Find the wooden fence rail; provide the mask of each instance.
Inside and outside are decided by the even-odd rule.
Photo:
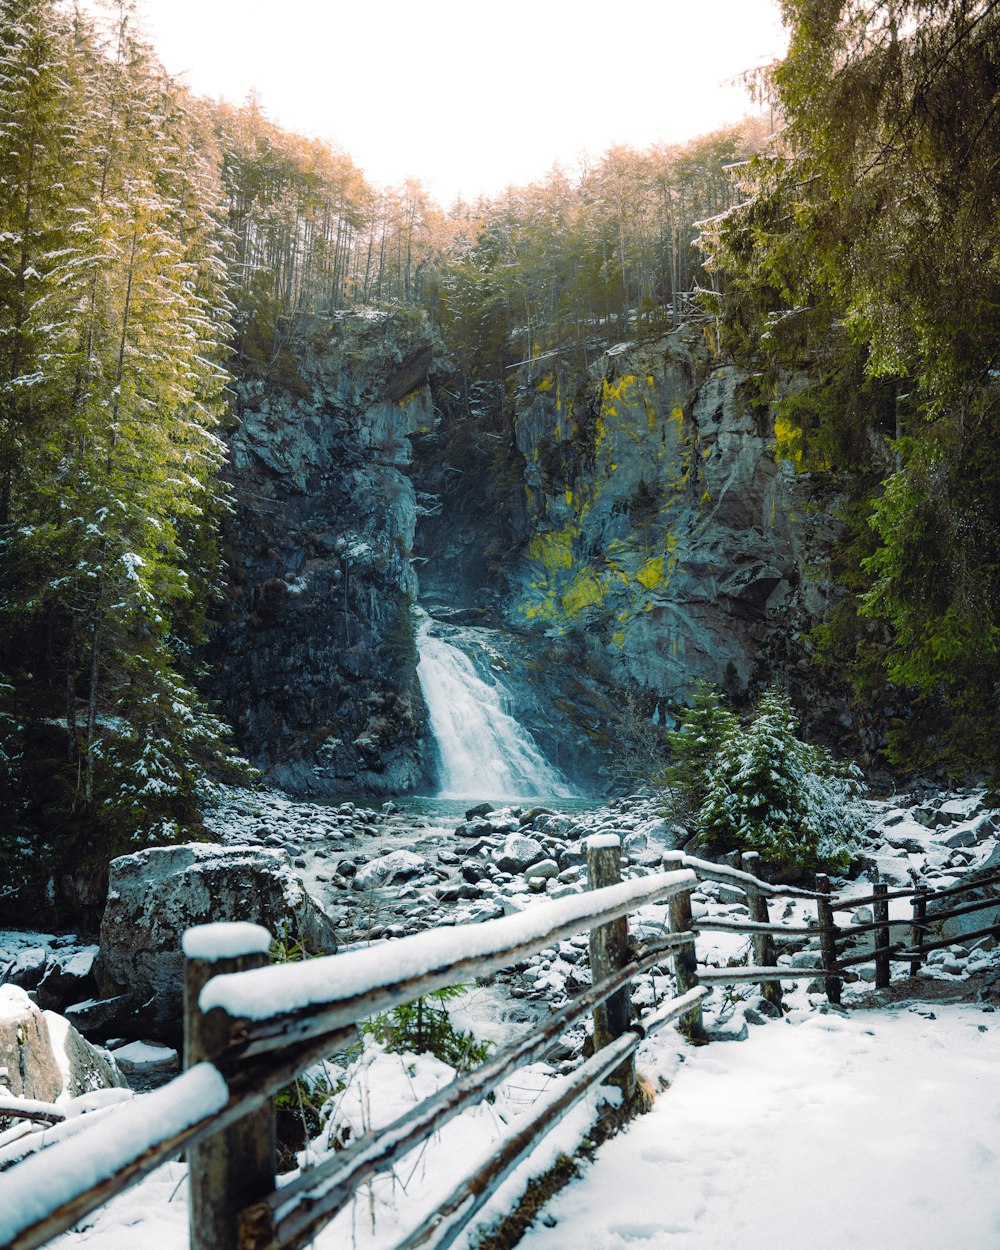
[[[827,945],[824,962],[840,970],[868,963],[875,964],[875,987],[882,990],[891,984],[891,962],[907,962],[910,976],[918,972],[927,954],[935,950],[988,937],[1000,938],[1000,918],[994,923],[975,930],[928,940],[927,933],[947,920],[983,911],[1000,909],[1000,898],[996,895],[929,911],[933,904],[982,889],[993,890],[1000,882],[1000,873],[992,872],[968,881],[934,891],[925,886],[890,891],[885,884],[876,884],[871,895],[839,901],[829,907],[827,921]],[[867,905],[873,907],[873,921],[843,927],[836,926],[833,913]],[[888,904],[891,899],[912,899],[912,914],[909,920],[890,920]],[[852,954],[841,953],[837,948],[869,932],[875,935],[875,947]],[[892,926],[910,928],[910,944],[890,941]]]
[[[926,941],[927,928],[941,920],[999,904],[991,898],[935,912],[927,904],[1000,880],[1000,875],[938,892],[874,890],[870,900],[833,900],[822,876],[815,891],[770,884],[754,873],[755,857],[744,857],[742,870],[671,852],[663,858],[663,871],[622,883],[618,838],[604,835],[588,842],[588,892],[534,905],[525,912],[480,924],[433,930],[373,947],[295,964],[269,965],[267,931],[245,923],[203,926],[185,934],[185,1073],[163,1087],[0,1174],[0,1244],[7,1250],[35,1250],[171,1157],[187,1150],[190,1179],[191,1250],[299,1250],[349,1202],[360,1184],[391,1166],[465,1109],[495,1091],[516,1069],[542,1056],[564,1032],[592,1016],[596,1053],[551,1090],[438,1209],[400,1244],[399,1250],[447,1247],[539,1140],[596,1081],[618,1084],[627,1099],[635,1092],[634,1054],[641,1038],[676,1020],[694,1041],[704,1037],[700,1002],[714,984],[758,982],[771,1002],[780,1002],[782,980],[823,977],[832,1001],[839,1001],[842,969],[862,960],[876,961],[877,979],[885,977],[889,958],[914,961],[944,942]],[[553,1013],[544,1025],[453,1082],[377,1133],[366,1135],[280,1188],[275,1187],[273,1101],[274,1094],[318,1059],[355,1043],[358,1022],[440,988],[487,975],[561,940],[589,929],[592,986]],[[751,966],[711,968],[698,965],[695,944],[700,931],[744,932],[754,947]],[[699,880],[725,883],[746,893],[749,919],[694,919],[690,897]],[[628,996],[631,980],[669,956],[673,962],[676,995],[635,1020]],[[669,904],[670,934],[639,946],[628,939],[627,914],[656,901]],[[776,963],[774,938],[818,937],[823,966],[794,968]],[[781,896],[816,902],[816,925],[771,923],[767,900]],[[888,899],[913,896],[912,948],[889,945]],[[833,913],[871,901],[876,906],[873,923],[839,930]],[[876,933],[876,949],[853,956],[838,955],[838,941],[868,931]]]

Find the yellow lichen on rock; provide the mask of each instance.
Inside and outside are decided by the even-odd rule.
[[[537,534],[533,537],[529,546],[529,556],[539,562],[548,573],[571,569],[573,562],[572,549],[574,534],[570,529],[548,531]]]
[[[585,609],[600,604],[604,597],[606,588],[594,571],[584,566],[577,574],[562,594],[561,602],[565,615],[569,618],[576,616]]]
[[[636,580],[647,590],[652,590],[660,586],[665,585],[666,579],[664,567],[664,556],[650,558],[636,573]]]
[[[774,422],[774,429],[777,459],[792,462],[798,471],[804,471],[803,460],[802,435],[802,429],[781,417],[777,415]]]

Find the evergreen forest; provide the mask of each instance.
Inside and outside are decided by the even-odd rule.
[[[555,166],[541,181],[471,203],[437,204],[417,181],[381,190],[336,146],[278,128],[254,97],[239,105],[198,99],[168,76],[143,38],[131,0],[118,0],[96,17],[58,0],[0,0],[0,882],[53,876],[69,864],[106,864],[109,855],[199,833],[206,785],[248,775],[226,726],[202,696],[206,645],[220,610],[230,493],[225,474],[227,438],[239,420],[233,381],[296,389],[296,342],[344,309],[390,309],[423,320],[444,345],[453,434],[500,443],[482,467],[502,503],[514,447],[508,412],[514,365],[567,345],[597,352],[625,338],[695,332],[717,358],[742,367],[746,404],[793,429],[799,463],[837,503],[847,530],[828,571],[841,589],[814,639],[816,661],[844,676],[856,704],[879,709],[889,766],[995,778],[1000,759],[1000,8],[999,0],[782,0],[790,52],[751,83],[765,111],[686,145],[611,149],[572,173]]]

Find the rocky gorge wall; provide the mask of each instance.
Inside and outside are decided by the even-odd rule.
[[[236,731],[238,746],[269,780],[298,795],[394,794],[426,782],[430,758],[423,705],[417,684],[410,609],[417,586],[410,562],[418,505],[410,475],[411,437],[434,421],[429,381],[434,349],[426,326],[419,318],[363,311],[310,321],[297,328],[291,347],[295,373],[278,381],[238,381],[235,406],[239,423],[232,437],[228,472],[236,508],[228,530],[230,572],[224,614],[206,658],[211,671],[207,689]]]
[[[821,694],[806,632],[823,615],[831,588],[816,572],[840,532],[829,499],[820,499],[821,476],[806,471],[797,432],[750,408],[740,395],[741,372],[716,362],[703,335],[690,331],[641,344],[618,344],[589,364],[557,355],[522,369],[514,402],[514,432],[523,463],[528,528],[523,546],[508,563],[506,613],[513,626],[577,642],[590,665],[613,681],[636,683],[665,704],[685,701],[696,679],[703,678],[740,697],[774,681],[787,686],[837,733],[851,725],[840,691]]]
[[[805,632],[821,617],[830,588],[814,574],[838,534],[829,502],[818,502],[820,476],[806,471],[796,434],[742,401],[739,371],[716,362],[704,337],[694,330],[612,348],[594,357],[552,353],[495,391],[505,402],[485,417],[468,407],[443,419],[453,376],[426,322],[401,314],[352,313],[310,324],[295,340],[293,379],[240,382],[229,472],[235,500],[226,614],[210,650],[210,690],[235,728],[240,747],[271,781],[298,795],[399,794],[433,784],[434,754],[416,674],[413,603],[458,626],[486,626],[475,662],[503,673],[518,717],[550,758],[583,789],[602,788],[608,759],[621,752],[622,690],[640,689],[639,716],[685,701],[696,679],[705,678],[740,699],[775,681],[788,687],[827,739],[847,732],[851,722],[841,693],[821,690]]]

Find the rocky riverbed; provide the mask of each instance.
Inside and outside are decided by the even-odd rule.
[[[325,912],[340,948],[398,938],[427,927],[475,923],[522,910],[540,899],[564,896],[586,889],[585,839],[592,834],[617,833],[622,839],[623,874],[628,878],[656,871],[664,852],[687,845],[687,831],[663,814],[663,801],[654,794],[637,794],[598,808],[557,811],[544,806],[429,804],[405,808],[390,802],[378,807],[352,802],[330,805],[295,802],[277,791],[220,790],[209,824],[221,848],[250,847],[281,859]],[[851,877],[832,881],[835,893],[865,895],[875,879],[897,887],[924,883],[937,889],[1000,866],[1000,814],[980,791],[899,795],[871,802]],[[500,1042],[589,983],[586,934],[560,942],[469,991],[457,1011],[459,1023]],[[43,1007],[63,1010],[85,1032],[94,1007],[93,967],[99,946],[70,935],[0,933],[0,978],[30,992]],[[992,936],[961,946],[960,935],[1000,919],[1000,897],[996,910],[950,921],[956,942],[931,954],[919,979],[991,996],[1000,961]],[[714,993],[708,1012],[712,1027],[736,1036],[768,1010],[752,985]],[[748,914],[741,891],[706,881],[693,896],[694,917],[741,918]],[[743,935],[705,933],[698,938],[698,962],[716,966],[752,962],[749,942]],[[777,942],[777,960],[809,969],[820,962],[815,938],[797,937]],[[634,1002],[640,1008],[669,992],[670,966],[667,960],[633,985]],[[631,924],[636,939],[653,939],[666,928],[666,906],[642,908]],[[806,899],[773,902],[771,918],[801,925],[815,920],[815,906]],[[557,1064],[572,1062],[583,1041],[583,1031],[560,1042],[550,1057]],[[844,1000],[871,990],[872,965],[862,965]],[[911,911],[905,898],[892,904],[891,919],[901,937]],[[867,907],[840,913],[845,930],[872,919]],[[822,983],[805,981],[798,992],[821,994]],[[127,1041],[128,1028],[118,1021],[116,1042]],[[904,970],[896,964],[896,992]]]

